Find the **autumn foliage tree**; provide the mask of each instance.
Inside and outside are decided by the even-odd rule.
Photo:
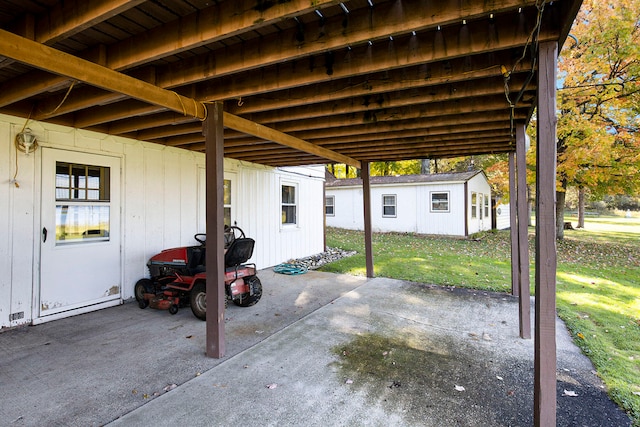
[[[563,235],[563,225],[565,192],[568,187],[576,187],[597,197],[620,194],[632,195],[640,190],[640,180],[636,178],[640,168],[640,144],[638,138],[640,106],[640,0],[619,0],[614,3],[591,0],[586,0],[583,4],[563,50],[559,62],[560,87],[558,91],[558,151],[557,234],[560,239]]]

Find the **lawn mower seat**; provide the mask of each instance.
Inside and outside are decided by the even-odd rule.
[[[228,248],[225,254],[225,268],[234,267],[243,263],[247,261],[252,255],[253,250],[255,242],[252,238],[236,238],[231,244]]]
[[[203,247],[195,247],[190,249],[189,259],[187,267],[189,274],[194,275],[206,271],[205,263],[206,257],[206,249]]]

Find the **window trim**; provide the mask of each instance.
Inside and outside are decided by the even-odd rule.
[[[328,216],[335,217],[335,196],[333,195],[327,195],[329,196],[325,196],[325,216]],[[331,207],[331,213],[328,213],[327,209]],[[330,199],[331,200],[331,204],[330,204],[326,202]]]
[[[489,218],[490,216],[489,203],[490,195],[485,195],[484,204],[484,214],[485,218]]]
[[[430,212],[437,213],[449,213],[450,209],[451,201],[450,191],[430,191]],[[447,204],[447,208],[445,209],[435,209],[434,207],[434,203],[433,196],[436,194],[446,194],[447,198],[446,202]]]
[[[385,218],[396,218],[397,216],[397,195],[395,194],[382,194],[382,217]],[[385,214],[385,208],[389,206],[393,206],[393,214]],[[393,204],[385,204],[385,197],[393,197]]]
[[[477,192],[471,192],[471,201],[470,205],[471,209],[471,219],[477,219],[478,215],[477,214]]]
[[[280,224],[281,228],[295,228],[299,226],[299,183],[292,181],[281,180],[280,185],[280,190],[279,194],[280,200],[280,205],[281,219]],[[283,187],[294,187],[294,203],[290,203],[284,204],[282,197]],[[294,214],[295,222],[284,222],[284,218],[282,216],[283,208],[286,206],[294,206]]]
[[[111,166],[98,165],[63,161],[56,161],[55,166],[54,196],[55,202],[55,246],[110,241],[111,221],[112,216],[111,207]],[[95,192],[97,197],[90,195]],[[77,174],[80,170],[84,174]],[[92,221],[97,219],[97,223]]]

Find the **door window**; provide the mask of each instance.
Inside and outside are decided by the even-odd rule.
[[[56,245],[85,242],[108,241],[110,228],[110,167],[77,164],[62,162],[56,162],[56,216]]]

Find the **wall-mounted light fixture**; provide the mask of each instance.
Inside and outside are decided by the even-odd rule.
[[[38,144],[37,143],[36,137],[32,132],[30,128],[26,128],[20,132],[16,135],[15,142],[17,149],[23,152],[28,155],[29,153],[34,152],[37,148]]]

